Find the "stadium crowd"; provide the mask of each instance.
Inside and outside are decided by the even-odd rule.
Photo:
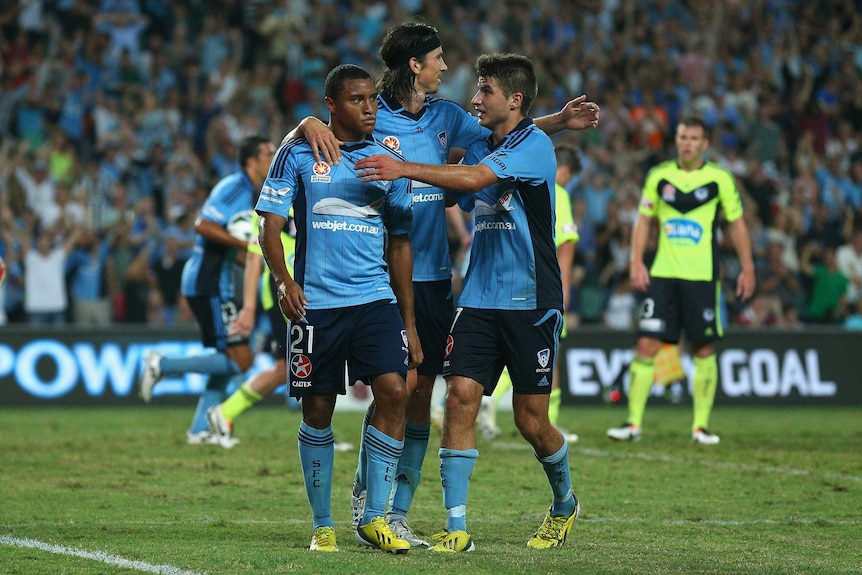
[[[235,146],[245,135],[262,134],[276,143],[306,115],[327,119],[321,104],[324,74],[338,63],[353,63],[375,71],[381,68],[377,53],[382,35],[391,25],[419,16],[441,29],[448,68],[438,95],[468,106],[475,87],[475,56],[488,52],[519,52],[532,58],[541,79],[534,117],[556,111],[570,98],[584,93],[603,107],[599,128],[560,136],[580,149],[583,171],[567,185],[580,235],[573,275],[570,320],[632,330],[637,303],[628,286],[629,243],[644,177],[651,166],[673,156],[673,130],[681,114],[696,113],[712,127],[709,158],[733,172],[743,197],[757,265],[757,293],[751,302],[735,302],[732,292],[739,266],[727,236],[723,239],[726,324],[801,327],[808,323],[827,323],[862,329],[862,4],[856,0],[815,3],[793,0],[698,2],[679,0],[538,0],[534,2],[427,0],[14,0],[0,3],[0,253],[7,265],[7,282],[0,292],[0,322],[107,324],[133,322],[163,325],[193,321],[179,293],[180,274],[193,242],[195,216],[215,181],[238,169]],[[470,239],[452,231],[454,257],[463,259]]]

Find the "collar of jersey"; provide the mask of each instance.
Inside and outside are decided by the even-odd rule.
[[[416,113],[412,113],[407,110],[392,96],[391,92],[387,90],[383,90],[378,97],[379,101],[389,110],[393,113],[401,114],[402,115],[413,120],[418,120],[423,116],[429,104],[427,95],[426,98],[421,109]]]
[[[344,151],[348,152],[357,150],[374,143],[374,139],[372,134],[368,134],[363,140],[356,142],[346,142],[339,147]]]
[[[509,132],[506,136],[499,141],[495,147],[492,142],[491,136],[488,136],[487,143],[489,151],[493,151],[501,146],[508,141],[511,135],[515,133],[523,130],[529,128],[529,126],[533,125],[533,121],[531,117],[527,117],[520,121],[513,130]]]

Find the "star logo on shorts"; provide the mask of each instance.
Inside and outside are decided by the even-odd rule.
[[[303,379],[309,377],[312,371],[312,365],[310,359],[306,356],[302,354],[295,354],[291,360],[291,373],[298,378]]]
[[[452,350],[454,346],[454,340],[453,338],[450,334],[447,338],[445,353],[445,356],[448,357]]]

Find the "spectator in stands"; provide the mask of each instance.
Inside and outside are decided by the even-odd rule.
[[[792,318],[786,318],[786,310],[803,306],[805,297],[800,283],[794,271],[785,266],[782,259],[783,245],[778,242],[770,242],[767,250],[765,259],[756,261],[756,293],[751,302],[751,314],[746,316],[750,319],[750,326],[755,327],[763,325],[774,325],[780,327],[793,322]]]
[[[99,12],[94,19],[95,29],[108,37],[109,42],[107,56],[108,63],[115,66],[121,61],[123,52],[127,53],[132,62],[137,63],[140,57],[141,38],[148,25],[148,18],[140,12],[137,0],[104,0],[101,4]]]
[[[814,206],[812,220],[802,237],[802,246],[815,241],[822,246],[827,246],[834,249],[845,243],[843,238],[846,224],[844,218],[844,212],[834,216],[828,205],[822,203]]]
[[[854,209],[858,208],[862,199],[856,196],[856,189],[849,177],[847,169],[842,166],[842,158],[840,154],[834,153],[826,159],[824,164],[818,166],[815,170],[815,175],[820,187],[820,202],[829,207],[831,218],[839,218],[843,209],[848,206]]]
[[[791,207],[783,206],[777,209],[771,225],[766,232],[770,243],[778,243],[782,245],[782,264],[796,274],[799,270],[799,252],[797,244],[802,234],[801,220],[794,218],[794,212]]]
[[[66,273],[69,278],[69,292],[72,299],[72,319],[74,324],[80,326],[96,326],[103,327],[111,324],[113,317],[111,305],[112,294],[116,292],[116,283],[110,263],[108,244],[90,228],[81,228],[80,237],[74,250],[69,254]]]
[[[838,270],[846,276],[849,281],[846,295],[848,304],[851,308],[855,308],[856,301],[862,299],[862,227],[857,226],[853,231],[850,241],[838,247],[836,251],[836,261]]]
[[[56,191],[54,182],[50,176],[47,162],[43,157],[29,158],[22,154],[23,147],[20,147],[18,157],[13,159],[15,163],[14,175],[24,191],[28,208],[39,214],[47,206],[55,203]]]
[[[150,293],[153,280],[150,264],[151,253],[149,245],[144,244],[136,253],[126,269],[122,284],[123,299],[125,316],[125,323],[149,323],[153,310],[150,304]]]
[[[638,301],[631,288],[627,269],[623,274],[617,277],[616,281],[605,305],[602,316],[603,324],[610,329],[630,332],[634,330]]]
[[[175,324],[177,320],[179,301],[181,297],[180,290],[182,270],[187,258],[182,256],[181,237],[177,234],[166,234],[164,246],[153,265],[155,274],[157,290],[160,295],[164,325],[170,326]]]
[[[811,241],[805,245],[802,251],[800,262],[801,272],[812,279],[811,290],[805,321],[817,323],[830,323],[841,322],[846,315],[847,307],[846,293],[849,283],[848,278],[838,269],[834,246],[821,244],[815,241]],[[817,257],[817,264],[812,260]]]
[[[27,322],[31,325],[64,325],[67,319],[68,301],[65,277],[67,258],[76,243],[81,232],[81,228],[76,228],[65,237],[58,237],[53,229],[47,228],[37,232],[34,245],[32,240],[35,230],[26,230],[19,238],[22,244],[22,250],[25,255],[24,265],[25,281],[25,297],[24,308],[27,315]]]

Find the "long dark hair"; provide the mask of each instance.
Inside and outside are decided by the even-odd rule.
[[[436,43],[438,31],[435,27],[419,22],[406,22],[393,27],[385,34],[379,53],[386,67],[379,79],[377,86],[380,91],[386,90],[398,101],[411,99],[414,92],[415,75],[409,67],[410,58],[416,57],[420,62],[424,62],[427,55],[433,48],[417,54],[417,48],[420,52],[422,47]]]

